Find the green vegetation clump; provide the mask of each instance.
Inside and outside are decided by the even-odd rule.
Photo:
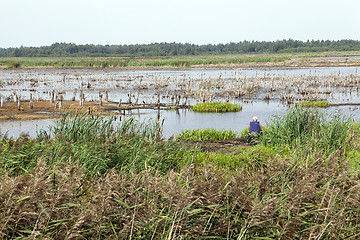
[[[199,103],[193,106],[192,105],[192,110],[198,112],[235,112],[240,111],[242,110],[242,106],[237,104],[228,103],[218,102],[207,102],[205,103]]]
[[[306,101],[302,102],[298,102],[296,105],[296,106],[303,107],[312,107],[325,108],[330,106],[330,103],[326,101]]]
[[[351,118],[346,118],[341,115],[326,116],[324,113],[316,109],[294,107],[288,111],[285,115],[277,116],[268,124],[264,130],[263,141],[264,144],[269,144],[273,146],[288,146],[294,149],[300,149],[309,154],[323,152],[326,156],[341,148],[349,147],[349,129],[351,122]]]
[[[85,173],[89,175],[96,176],[106,173],[110,169],[114,168],[119,170],[138,172],[145,170],[164,173],[171,169],[178,169],[182,162],[187,159],[187,151],[183,150],[177,142],[162,142],[157,121],[149,120],[141,123],[133,118],[129,118],[119,122],[113,117],[105,117],[95,116],[88,113],[80,113],[76,114],[68,113],[64,113],[54,126],[49,127],[49,130],[39,132],[36,139],[19,138],[15,140],[6,138],[2,139],[0,147],[0,170],[15,176],[29,171],[35,166],[39,158],[44,158],[51,168],[55,165],[78,164],[85,169]]]
[[[237,148],[235,152],[231,154],[219,152],[200,152],[193,155],[194,160],[197,165],[202,166],[210,165],[220,169],[232,172],[241,169],[249,169],[249,170],[261,167],[267,165],[269,160],[275,155],[271,150],[261,145],[258,145],[252,148],[244,147]]]
[[[192,130],[187,130],[183,131],[180,133],[175,135],[175,139],[178,139],[184,141],[196,141],[215,140],[219,140],[232,139],[236,137],[236,133],[234,131],[230,130],[226,130],[206,129],[196,129]]]

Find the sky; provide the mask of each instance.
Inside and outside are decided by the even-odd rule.
[[[17,47],[31,47],[47,46],[57,42],[62,42],[80,44],[120,45],[125,44],[145,44],[159,42],[169,42],[203,44],[213,44],[246,41],[273,41],[285,39],[305,40],[334,40],[347,39],[360,40],[360,0],[229,0],[104,0],[0,0],[0,48]]]

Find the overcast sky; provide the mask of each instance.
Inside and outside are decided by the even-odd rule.
[[[175,42],[201,44],[210,44],[237,42],[245,40],[272,41],[286,39],[305,40],[332,40],[349,39],[360,40],[360,0],[215,0],[90,0],[0,0],[1,11],[0,16],[0,47],[41,46],[50,45],[56,42],[63,42],[81,44],[129,44],[163,42]]]

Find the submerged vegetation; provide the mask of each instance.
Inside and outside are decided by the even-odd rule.
[[[158,125],[150,121],[142,124],[130,118],[122,121],[111,118],[94,116],[87,114],[64,114],[54,127],[40,133],[37,138],[0,139],[0,236],[5,239],[63,239],[67,238],[102,239],[194,239],[198,238],[241,239],[271,238],[280,239],[355,239],[359,237],[360,223],[359,168],[360,164],[359,125],[341,116],[326,116],[316,108],[292,108],[286,114],[277,117],[264,128],[263,143],[256,146],[232,146],[223,151],[209,151],[182,141],[164,141],[158,135]],[[207,131],[215,135],[226,132],[205,130],[200,135]],[[196,135],[194,130],[189,136]]]
[[[223,102],[205,102],[203,103],[198,103],[193,106],[192,105],[192,110],[198,112],[235,112],[243,110],[241,105]]]

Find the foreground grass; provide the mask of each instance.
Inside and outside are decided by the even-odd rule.
[[[169,142],[161,141],[158,135],[157,125],[152,121],[145,123],[140,123],[135,120],[130,118],[118,124],[115,118],[111,117],[103,117],[93,116],[86,113],[82,114],[74,114],[64,113],[63,118],[59,119],[56,125],[52,127],[47,131],[43,131],[38,134],[38,138],[34,139],[23,138],[15,139],[2,139],[0,147],[0,168],[3,173],[7,173],[13,176],[20,175],[29,171],[35,166],[39,158],[45,158],[49,167],[66,164],[70,160],[74,163],[82,166],[87,174],[91,176],[98,176],[113,168],[120,170],[131,171],[139,171],[146,170],[159,171],[164,173],[171,169],[179,169],[181,163],[187,159],[187,151],[183,150],[177,142]]]
[[[231,153],[207,152],[187,147],[180,142],[163,141],[156,134],[156,125],[148,124],[142,128],[132,119],[118,125],[108,119],[85,115],[65,115],[55,127],[33,139],[0,139],[0,238],[47,239],[189,239],[209,238],[224,239],[254,239],[258,238],[293,239],[358,239],[360,230],[360,180],[358,171],[359,165],[359,125],[349,125],[346,119],[336,116],[334,120],[323,120],[321,113],[313,110],[297,108],[278,118],[282,125],[275,120],[263,131],[268,141],[253,147],[234,147]],[[319,141],[324,137],[322,131],[329,132],[327,143]],[[295,128],[287,129],[291,121],[295,124]],[[274,134],[275,130],[282,131],[280,136]],[[322,150],[324,143],[328,145],[327,150]],[[284,136],[287,141],[280,141]]]

